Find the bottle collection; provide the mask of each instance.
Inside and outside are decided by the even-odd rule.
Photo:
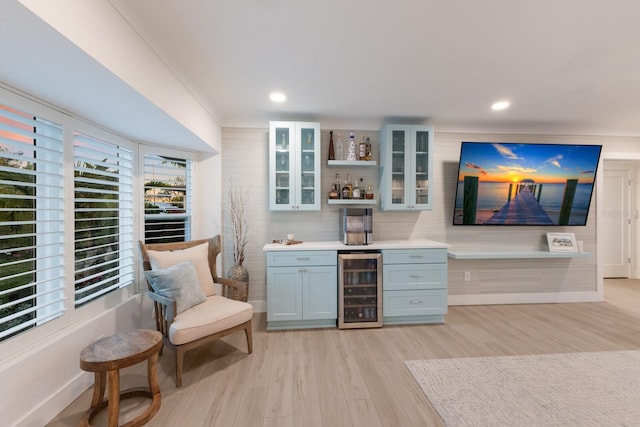
[[[375,198],[370,184],[365,187],[364,180],[362,177],[359,180],[352,184],[351,175],[349,172],[343,184],[341,181],[339,173],[336,173],[335,182],[331,187],[328,194],[330,199],[361,200],[367,199],[370,200]]]
[[[337,142],[334,143],[333,131],[330,131],[330,133],[328,160],[366,161],[372,160],[372,146],[369,137],[362,136],[362,140],[356,144],[354,132],[350,132],[349,138],[349,142],[346,148],[346,154],[345,151],[345,147],[339,134],[337,137]]]
[[[367,161],[372,160],[372,148],[370,138],[363,135],[360,142],[356,144],[356,137],[353,131],[349,133],[349,140],[347,144],[343,144],[342,137],[338,134],[334,137],[334,130],[329,131],[329,143],[328,160]],[[345,180],[341,181],[340,174],[336,173],[336,178],[335,183],[331,185],[328,194],[329,199],[360,200],[366,199],[370,200],[374,199],[374,195],[372,185],[365,183],[362,177],[352,183],[350,172],[348,173]]]

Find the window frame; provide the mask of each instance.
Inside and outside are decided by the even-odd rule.
[[[140,235],[137,220],[133,221],[133,261],[134,269],[132,282],[79,307],[74,307],[75,244],[74,213],[74,161],[73,134],[74,130],[90,135],[96,138],[126,147],[133,152],[133,211],[135,216],[139,211],[139,207],[135,200],[139,199],[138,170],[138,163],[135,158],[138,154],[140,145],[90,122],[71,115],[20,92],[0,85],[0,99],[2,103],[42,119],[61,124],[63,129],[63,177],[64,241],[63,245],[64,257],[64,288],[65,292],[64,309],[61,316],[36,327],[27,330],[0,342],[0,361],[23,354],[31,349],[43,346],[64,330],[71,327],[81,327],[84,322],[111,309],[137,294],[138,288],[139,255],[136,238]]]
[[[193,229],[195,213],[195,201],[194,196],[196,184],[197,153],[192,151],[176,149],[148,144],[140,144],[138,152],[138,165],[139,175],[138,186],[139,202],[137,208],[140,213],[139,218],[138,225],[140,240],[144,242],[145,236],[145,221],[148,216],[145,212],[145,203],[144,199],[145,189],[145,155],[155,155],[188,160],[190,164],[189,174],[191,175],[191,182],[190,193],[186,195],[185,203],[189,205],[190,212],[182,214],[169,214],[176,218],[188,218],[189,230],[185,232],[185,240],[191,240],[194,233]],[[149,214],[150,219],[158,214]]]

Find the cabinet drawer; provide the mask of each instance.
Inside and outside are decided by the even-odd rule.
[[[383,265],[383,281],[382,283],[384,291],[399,290],[432,289],[447,289],[447,264],[399,264],[397,265]]]
[[[428,263],[447,263],[447,250],[438,248],[439,249],[417,249],[395,250],[383,250],[383,265],[392,264],[405,264]]]
[[[424,290],[402,291],[383,291],[383,317],[404,316],[431,315],[438,315],[447,313],[447,292],[445,288],[438,290]]]
[[[324,266],[331,265],[337,265],[337,251],[273,251],[267,253],[267,267],[280,266],[303,266],[320,265]]]

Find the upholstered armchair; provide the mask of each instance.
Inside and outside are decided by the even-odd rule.
[[[216,259],[221,250],[220,235],[212,238],[187,242],[148,244],[140,242],[141,254],[150,297],[153,301],[157,330],[163,333],[165,344],[174,351],[176,370],[176,386],[180,387],[182,382],[184,354],[191,349],[209,343],[232,333],[244,330],[247,341],[248,353],[252,354],[252,344],[251,321],[254,308],[247,302],[247,283],[218,277],[216,273]]]

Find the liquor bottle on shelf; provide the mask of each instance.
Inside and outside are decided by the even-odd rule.
[[[369,161],[370,160],[372,159],[372,146],[370,142],[370,138],[368,136],[366,139],[366,145],[365,152],[366,150],[365,156],[365,160]]]
[[[366,158],[366,145],[365,138],[366,137],[362,136],[362,140],[359,144],[359,149],[358,160],[365,160]]]
[[[331,129],[330,133],[329,146],[328,160],[335,160],[334,142],[333,137],[333,132]]]
[[[361,187],[359,187],[358,182],[357,180],[354,186],[353,185],[352,194],[352,198],[355,199],[360,199],[361,197]]]
[[[329,192],[329,198],[332,199],[339,199],[340,197],[341,190],[339,177],[339,173],[336,173],[336,180],[334,184],[333,183]]]
[[[349,139],[350,138],[348,150],[348,155],[347,160],[349,161],[353,161],[357,160],[356,151],[355,136],[353,132],[352,133],[351,131]]]
[[[365,199],[366,197],[366,192],[363,179],[362,177],[360,179],[359,188],[360,190],[358,199]],[[356,198],[355,196],[354,194],[354,198]]]
[[[372,187],[369,183],[367,190],[365,194],[365,199],[370,199],[368,200],[374,199],[374,195],[373,192]]]
[[[344,148],[342,139],[340,135],[337,135],[337,140],[335,148],[335,159],[338,160],[344,160]]]
[[[350,173],[349,173],[344,185],[342,189],[342,198],[345,199],[351,199],[352,197],[352,188],[351,177]]]

